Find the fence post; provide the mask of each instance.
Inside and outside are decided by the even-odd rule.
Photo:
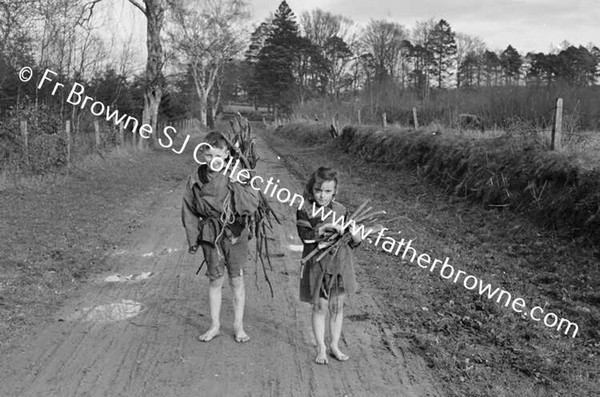
[[[387,116],[385,111],[382,115],[383,126],[384,128],[387,127]]]
[[[556,102],[556,106],[555,121],[552,132],[551,150],[562,151],[562,125],[563,103],[563,98],[558,98]]]
[[[67,120],[65,126],[66,137],[67,151],[67,166],[70,166],[71,162],[71,124],[70,120]]]
[[[419,128],[418,118],[417,115],[417,111],[416,107],[414,107],[412,108],[413,118],[414,128],[417,129]]]
[[[100,150],[101,141],[100,136],[100,128],[99,123],[96,119],[94,122],[95,136],[95,140],[96,150]]]
[[[362,125],[361,114],[361,109],[358,109],[357,112],[358,121],[358,125]]]
[[[25,158],[28,165],[29,162],[28,139],[28,137],[27,121],[25,120],[24,120],[20,122],[21,135],[22,134],[24,145],[24,150]]]

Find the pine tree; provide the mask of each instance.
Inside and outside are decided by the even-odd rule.
[[[427,42],[427,48],[433,55],[432,69],[433,75],[437,76],[438,88],[441,88],[444,78],[449,72],[449,70],[454,63],[454,57],[457,52],[457,48],[455,38],[455,34],[446,20],[442,19],[433,27]]]
[[[498,70],[500,66],[500,61],[498,55],[492,51],[486,50],[483,55],[483,63],[485,68],[486,80],[487,87],[492,86],[492,80],[494,85],[498,85]]]
[[[515,78],[518,81],[521,72],[521,68],[523,61],[519,52],[510,45],[500,54],[500,64],[505,76],[507,85],[508,84],[512,83]]]
[[[271,20],[266,20],[260,24],[258,28],[251,34],[249,47],[245,54],[245,66],[244,71],[246,74],[243,84],[244,89],[248,95],[248,99],[252,102],[255,108],[258,100],[262,94],[260,82],[256,79],[256,67],[259,60],[259,56],[269,34]]]
[[[254,79],[256,84],[260,87],[258,96],[261,101],[278,107],[282,109],[287,110],[295,98],[293,93],[296,81],[293,71],[296,54],[300,41],[298,25],[295,20],[295,16],[285,0],[279,6],[272,20],[268,34],[263,46],[258,55]]]

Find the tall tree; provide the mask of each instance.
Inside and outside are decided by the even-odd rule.
[[[339,98],[341,91],[351,86],[352,77],[350,74],[350,66],[353,53],[346,41],[338,36],[331,36],[325,43],[324,49],[328,70],[327,86],[329,94],[333,95],[334,97]]]
[[[379,20],[371,20],[363,32],[362,40],[367,50],[372,56],[375,66],[375,79],[376,83],[381,84],[389,80],[393,81],[399,73],[402,55],[403,43],[408,35],[404,27],[398,23]]]
[[[455,38],[457,47],[456,62],[458,66],[457,75],[457,86],[459,89],[462,84],[461,77],[465,77],[464,72],[461,76],[461,65],[463,66],[462,71],[467,72],[467,76],[470,78],[470,85],[476,84],[480,87],[483,70],[483,55],[486,49],[486,45],[479,37],[461,33],[456,33]]]
[[[245,53],[245,58],[246,66],[245,71],[247,74],[244,84],[244,88],[255,109],[257,108],[257,102],[262,94],[262,88],[260,83],[256,77],[256,66],[259,60],[260,53],[269,34],[270,28],[272,21],[268,19],[260,24],[250,36],[250,44]]]
[[[470,51],[463,57],[458,67],[457,78],[457,88],[466,87],[472,87],[479,84],[479,79],[478,79],[481,62],[480,56],[474,51]]]
[[[437,23],[432,19],[417,22],[411,33],[412,41],[412,47],[410,50],[410,56],[412,60],[413,68],[410,76],[413,83],[422,93],[421,95],[424,100],[428,100],[430,91],[430,84],[431,66],[433,63],[433,53],[430,48],[430,39],[432,32]]]
[[[199,101],[200,122],[204,126],[212,125],[212,121],[219,106],[221,97],[222,75],[225,63],[229,61],[242,50],[244,43],[242,39],[243,25],[248,17],[247,4],[241,0],[203,0],[201,4],[196,1],[181,1],[174,9],[173,16],[175,23],[169,32],[169,36],[180,62],[191,74]],[[212,113],[209,120],[209,109]]]
[[[521,73],[521,68],[523,61],[519,52],[510,45],[501,53],[499,58],[501,67],[505,77],[505,83],[508,84],[518,83],[519,78]]]
[[[274,112],[278,108],[287,111],[296,98],[294,91],[296,80],[293,69],[295,65],[298,48],[300,44],[299,28],[293,12],[285,0],[280,3],[273,17],[269,33],[259,54],[255,70],[255,79],[260,88],[260,98],[263,102],[273,106]]]
[[[147,59],[144,77],[144,104],[142,116],[142,123],[151,125],[154,132],[152,135],[153,142],[157,141],[157,124],[158,112],[163,92],[164,78],[162,71],[164,64],[164,51],[162,46],[161,33],[163,29],[165,12],[167,5],[167,0],[143,0],[143,4],[136,0],[129,0],[129,2],[141,11],[146,18],[147,36]],[[144,140],[140,139],[140,145],[143,145]]]
[[[483,63],[485,71],[486,81],[486,86],[498,85],[498,78],[500,71],[500,60],[497,54],[492,51],[486,50],[483,55]]]
[[[301,25],[306,38],[315,46],[317,51],[319,51],[320,57],[315,59],[312,71],[317,73],[316,77],[323,91],[337,97],[342,89],[348,85],[347,76],[352,55],[348,42],[351,38],[348,32],[353,23],[351,20],[345,17],[317,9],[310,12],[304,12],[301,17]]]
[[[454,65],[455,57],[457,50],[455,35],[447,21],[441,19],[434,27],[432,30],[428,40],[428,48],[433,55],[432,72],[437,78],[438,88],[442,87],[444,79],[450,72],[450,68]]]

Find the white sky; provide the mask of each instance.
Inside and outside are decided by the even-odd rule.
[[[297,17],[303,12],[317,8],[348,17],[360,26],[364,26],[370,19],[385,19],[395,21],[403,25],[408,29],[412,29],[417,21],[446,19],[454,31],[480,37],[490,49],[496,51],[503,50],[510,44],[523,55],[530,51],[541,52],[548,52],[565,40],[574,45],[586,45],[591,42],[600,47],[600,0],[411,0],[286,0]],[[112,15],[107,22],[106,33],[125,37],[132,42],[142,60],[145,56],[145,22],[140,12],[126,0],[111,0],[109,7],[107,2],[103,2],[107,15]],[[279,6],[280,0],[250,0],[254,24],[257,25]]]
[[[348,17],[363,26],[371,19],[386,19],[398,22],[411,30],[417,21],[445,19],[454,31],[478,36],[493,50],[504,49],[510,44],[523,54],[530,51],[548,52],[552,45],[556,46],[565,40],[573,44],[587,45],[590,41],[600,47],[600,0],[410,0],[286,0],[297,17],[303,12],[317,8]],[[260,21],[279,6],[279,0],[260,0],[252,2],[254,10],[254,17]]]

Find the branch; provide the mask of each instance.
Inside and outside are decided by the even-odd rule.
[[[130,3],[142,11],[143,14],[147,16],[145,7],[136,0],[128,0]]]
[[[82,9],[81,14],[77,21],[76,20],[76,25],[83,26],[84,23],[89,22],[92,17],[93,13],[93,10],[97,3],[98,3],[103,0],[92,0],[84,5]],[[87,13],[87,16],[84,15]]]

